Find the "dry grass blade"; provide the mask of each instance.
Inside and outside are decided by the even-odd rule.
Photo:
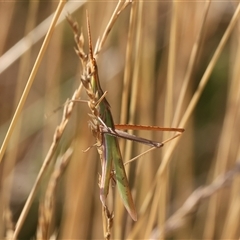
[[[54,14],[52,14],[41,23],[33,30],[29,33],[6,52],[1,56],[0,61],[0,74],[2,73],[8,68],[19,58],[26,52],[36,43],[45,36],[49,28],[49,26],[54,16]],[[83,1],[79,2],[67,2],[65,6],[66,9],[69,14],[73,13],[75,11],[82,6],[85,2],[86,1]],[[56,26],[65,20],[65,15],[63,14],[61,15],[60,15],[58,20],[56,24]]]
[[[227,107],[220,136],[219,137],[218,147],[216,155],[216,163],[213,170],[213,177],[215,177],[223,172],[227,171],[228,167],[232,162],[229,158],[229,154],[233,148],[233,144],[235,136],[235,129],[238,128],[240,99],[239,96],[240,92],[239,75],[238,60],[239,62],[239,43],[236,50],[236,46],[234,46],[233,55],[234,63],[232,67],[232,79],[229,85],[229,90],[227,102]],[[220,194],[213,197],[210,201],[208,208],[207,217],[207,221],[205,222],[204,237],[209,238],[213,238],[216,227],[217,226],[218,212],[217,204],[222,198]],[[222,235],[223,238],[235,238],[234,231],[229,231],[229,232],[225,230]],[[236,190],[234,192],[234,185],[231,190],[232,197],[230,201],[234,204],[235,195],[237,195]],[[235,226],[231,223],[235,221],[231,221],[229,224],[227,219],[225,223],[225,228],[230,225]],[[232,208],[232,204],[230,204],[230,209]],[[236,214],[238,208],[236,205]],[[234,143],[239,145],[239,142]],[[236,155],[239,156],[239,153]]]
[[[233,183],[231,186],[232,187],[231,192],[231,202],[229,203],[229,207],[228,212],[226,216],[226,219],[222,233],[222,239],[234,239],[237,234],[238,236],[239,225],[238,225],[240,218],[239,220],[240,207],[240,203],[238,197],[238,192],[239,186],[240,180],[239,182],[240,177],[238,177]]]
[[[226,43],[238,19],[240,10],[240,5],[238,5],[238,7],[235,12],[230,23],[221,40],[203,76],[199,84],[197,89],[194,94],[189,104],[187,109],[184,114],[180,122],[179,126],[183,127],[183,129],[186,125],[201,95],[209,79],[209,77]],[[155,180],[153,184],[153,187],[155,186],[157,179],[161,178],[161,176],[165,169],[173,152],[174,149],[178,143],[180,139],[177,139],[177,140],[171,143],[165,154],[161,165],[159,169],[158,170]],[[146,209],[145,208],[148,204],[151,197],[150,197],[153,193],[153,189],[154,188],[152,188],[146,198],[146,202],[143,204],[145,211]]]
[[[60,16],[26,102],[0,165],[0,217],[0,239],[12,239],[16,223],[15,239],[49,238],[48,229],[57,228],[51,239],[121,239],[149,239],[169,237],[173,239],[238,239],[240,232],[239,172],[229,171],[240,156],[240,139],[238,130],[240,126],[240,86],[239,75],[240,47],[239,2],[229,1],[184,1],[84,1],[67,1]],[[0,137],[3,141],[15,109],[35,61],[42,42],[59,1],[16,1],[12,2],[0,1],[0,20],[6,23],[1,32],[0,50],[2,54],[0,60],[0,105],[1,109],[0,126]],[[117,178],[115,161],[109,178],[102,171],[95,134],[99,133],[95,126],[100,123],[100,134],[115,139],[117,132],[123,161],[127,167],[127,177],[135,207],[134,213],[138,213],[138,222],[133,222],[120,199],[119,192],[113,183]],[[57,195],[53,194],[56,184],[57,174],[50,190],[46,191],[58,152],[70,145],[74,150],[67,170],[57,185]],[[91,86],[86,83],[93,78],[85,36],[87,35],[85,9],[89,12],[94,50],[91,57],[97,57],[97,66],[102,89],[92,95]],[[154,150],[141,142],[155,146],[178,133],[170,132],[168,137],[164,132],[149,131],[148,125],[171,127],[184,127],[185,131],[181,138],[165,145],[163,149]],[[96,117],[102,102],[106,97],[110,104],[112,117],[124,132],[129,129],[126,123],[132,123],[135,137],[119,130],[119,126],[109,127],[101,116]],[[102,179],[110,179],[108,194],[99,193],[98,177],[101,173],[100,186]],[[65,20],[68,12],[84,29],[79,28],[73,20],[69,21],[74,31],[75,45],[71,29]],[[54,208],[46,205],[45,211],[39,212],[39,203],[47,199],[55,204]],[[63,108],[46,119],[45,116],[62,103],[69,99]],[[39,215],[44,215],[42,230],[37,232]],[[127,164],[144,155],[146,150],[150,152],[138,161]],[[81,75],[85,76],[84,86],[80,85]],[[140,143],[128,143],[129,140],[139,139]],[[88,93],[80,91],[82,87],[87,87]],[[104,205],[99,200],[99,194],[103,198]],[[51,216],[53,224],[49,227]],[[74,45],[78,58],[73,50]],[[89,102],[88,94],[93,101]],[[6,215],[9,208],[10,214]]]
[[[65,1],[60,1],[57,9],[54,16],[51,24],[48,31],[41,48],[30,75],[25,88],[18,105],[13,117],[7,133],[4,140],[0,150],[0,164],[1,162],[4,154],[11,136],[16,124],[21,112],[27,97],[30,90],[35,77],[44,55],[47,47],[52,35],[56,24],[62,10],[65,4]]]
[[[39,220],[37,234],[37,238],[38,240],[49,239],[51,234],[50,229],[52,222],[53,216],[56,210],[55,207],[57,185],[61,176],[62,176],[67,166],[73,151],[69,148],[59,159],[57,159],[55,166],[50,178],[47,188],[44,200],[39,209]]]
[[[204,29],[206,22],[207,16],[208,14],[211,1],[206,1],[206,5],[203,17],[203,20],[201,21],[201,25],[199,29],[199,31],[197,35],[196,40],[192,49],[188,65],[184,79],[182,88],[179,96],[179,100],[177,106],[174,116],[173,122],[173,126],[177,125],[179,123],[180,115],[185,95],[186,95],[187,88],[192,75],[193,71],[196,61],[200,45],[203,35]]]
[[[13,15],[14,8],[15,6],[15,2],[13,2],[6,6],[1,6],[0,13],[0,21],[3,22],[4,20],[5,24],[2,26],[1,31],[1,36],[0,51],[0,55],[2,55],[3,51],[4,44],[6,43],[7,37],[10,29],[10,25]]]
[[[168,54],[167,74],[166,85],[165,107],[164,110],[164,126],[171,126],[174,106],[173,105],[174,78],[176,77],[176,68],[177,40],[177,36],[178,18],[179,10],[178,12],[179,5],[178,1],[173,1],[172,8],[170,27],[169,45]],[[150,232],[154,225],[155,217],[154,212],[157,212],[157,209],[164,209],[160,213],[158,217],[158,227],[160,227],[165,221],[167,213],[168,212],[164,210],[167,209],[169,190],[169,168],[166,168],[162,178],[161,184],[157,184],[156,190],[158,193],[153,201],[151,209],[151,216],[146,230],[145,237],[149,236]],[[164,137],[169,136],[169,132],[164,132]],[[163,149],[163,155],[166,150],[168,149]]]
[[[27,79],[28,77],[28,71],[26,71],[31,64],[31,50],[30,50],[20,59],[19,74],[17,80],[16,87],[17,91],[15,92],[14,99],[14,108],[18,107],[17,106],[22,93],[22,89],[24,88],[24,84],[23,79]],[[28,21],[24,30],[24,33],[27,34],[30,30],[34,28],[36,24],[37,12],[39,6],[39,2],[31,2],[29,6],[28,14],[27,15]],[[12,151],[8,154],[6,154],[4,160],[6,164],[6,169],[11,169],[15,167],[18,156],[18,149],[14,149],[16,150]],[[20,141],[22,135],[21,132],[21,128],[23,120],[23,116],[24,112],[22,114],[18,120],[18,124],[14,131],[14,137],[11,138],[11,142],[10,147],[12,144],[17,146]],[[29,38],[29,42],[30,42],[34,41],[32,39],[30,40]],[[9,180],[12,181],[13,179]]]
[[[157,143],[160,145],[157,147],[153,147],[140,154],[133,158],[125,162],[124,165],[126,165],[138,159],[144,155],[156,149],[157,148],[163,147],[165,144],[180,136],[182,134],[176,134],[176,135],[160,143]]]
[[[121,117],[121,121],[126,121],[131,124],[135,122],[136,111],[137,101],[137,95],[139,88],[139,82],[138,82],[140,63],[140,51],[141,53],[140,47],[142,34],[141,30],[143,2],[134,2],[131,9],[129,24],[129,39],[126,51],[126,56],[127,66],[124,73],[124,93],[122,98]],[[115,227],[114,232],[114,237],[118,238],[122,238],[125,233],[122,233],[122,219],[124,215],[124,208],[120,203],[120,199],[116,197],[115,205],[118,206],[116,209]],[[131,159],[132,149],[133,143],[129,140],[123,148],[123,159]],[[131,58],[132,50],[135,54],[134,59],[136,59],[133,67],[131,63]],[[133,72],[131,77],[130,75],[130,69],[131,65],[133,68]],[[131,134],[134,132],[130,129],[129,133]],[[130,101],[130,106],[128,105],[128,101]],[[125,118],[129,115],[128,119]],[[129,172],[129,169],[125,170]]]
[[[63,115],[61,123],[57,127],[54,134],[53,139],[53,141],[50,147],[46,157],[44,160],[43,164],[38,174],[37,178],[31,191],[25,204],[21,214],[18,220],[14,234],[13,240],[17,237],[17,236],[21,228],[29,210],[32,203],[34,197],[41,182],[43,175],[50,163],[57,147],[60,140],[69,120],[75,104],[75,101],[79,99],[82,87],[82,84],[80,84],[79,88],[75,91],[70,102],[68,99],[67,101],[64,108]]]
[[[233,180],[240,171],[240,164],[238,163],[233,169],[217,177],[218,178],[209,185],[204,187],[200,187],[193,192],[188,198],[180,209],[179,209],[169,218],[161,229],[161,230],[154,234],[153,238],[151,239],[158,239],[164,237],[171,237],[174,231],[178,230],[178,229],[183,227],[192,215],[196,212],[199,205],[202,201],[208,198],[209,198],[218,191],[227,186],[228,186],[229,183],[233,181]]]
[[[212,71],[225,45],[238,18],[239,12],[239,5],[233,16],[231,21],[228,26],[210,62],[201,80],[198,88],[194,94],[194,95],[181,121],[179,126],[184,127],[186,126],[188,120],[193,112],[194,109],[200,97]],[[146,213],[147,207],[148,207],[154,193],[155,187],[158,180],[159,180],[159,185],[161,185],[163,174],[169,161],[174,149],[178,143],[179,139],[177,139],[177,140],[171,143],[164,156],[163,161],[160,167],[149,191],[145,198],[145,200],[143,204],[141,209],[141,213]],[[154,197],[153,201],[156,202],[156,206],[158,204],[160,195],[156,194]],[[156,208],[155,210],[153,210],[151,215],[152,217],[152,214],[157,214]],[[151,205],[154,206],[154,204]],[[133,237],[133,235],[130,236]]]
[[[101,51],[104,44],[112,28],[121,12],[132,2],[128,0],[127,0],[124,2],[123,2],[119,0],[117,5],[109,21],[103,34],[101,38],[96,45],[94,53],[94,55],[97,59],[97,56],[100,52]]]
[[[233,71],[233,78],[231,84],[229,88],[229,96],[227,104],[227,109],[224,120],[222,131],[220,138],[217,156],[217,162],[221,163],[216,165],[214,171],[215,175],[222,172],[226,171],[228,165],[230,164],[228,160],[222,161],[221,156],[225,157],[227,158],[232,149],[234,138],[235,140],[235,130],[238,126],[240,115],[239,111],[240,103],[240,85],[239,78],[240,70],[238,66],[240,55],[240,46],[238,41],[237,49],[236,51],[236,46],[233,46],[232,50],[234,62]],[[240,234],[237,233],[239,228],[238,221],[239,223],[240,204],[238,196],[239,194],[239,176],[234,182],[232,186],[230,194],[229,207],[227,211],[226,218],[221,236],[221,238],[226,239],[233,239]],[[208,209],[210,210],[210,207],[215,208],[214,203],[222,199],[220,194],[216,199],[211,202]],[[239,148],[236,155],[239,160],[240,154],[240,150]],[[216,220],[212,221],[217,223]],[[218,218],[216,215],[215,219]],[[210,211],[207,213],[210,214]],[[239,141],[238,144],[239,147]]]
[[[180,122],[180,126],[185,126],[193,111],[207,83],[215,65],[223,49],[231,34],[234,27],[237,22],[239,16],[240,10],[240,4],[239,4],[224,34],[212,58],[206,69],[197,89],[194,94],[188,107],[183,117]]]
[[[129,23],[128,38],[128,40],[126,50],[126,58],[125,56],[126,68],[125,66],[124,71],[123,84],[124,88],[122,96],[121,105],[121,113],[120,122],[123,123],[127,122],[128,108],[129,94],[131,86],[131,77],[132,57],[132,53],[134,45],[134,33],[135,29],[136,13],[136,7],[134,2],[131,8]]]

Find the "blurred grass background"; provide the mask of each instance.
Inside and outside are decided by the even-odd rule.
[[[239,86],[239,22],[238,20],[211,74],[208,82],[190,118],[185,126],[185,132],[180,138],[177,146],[174,150],[166,169],[160,177],[157,171],[170,144],[141,158],[127,167],[132,192],[138,213],[138,221],[133,224],[117,195],[114,207],[115,218],[113,223],[112,238],[154,239],[162,225],[184,202],[197,187],[209,184],[221,174],[232,168],[239,158],[239,113]],[[120,119],[125,119],[123,123],[132,122],[136,124],[172,126],[192,50],[204,18],[208,2],[188,1],[184,2],[158,1],[134,2],[135,19],[132,26],[132,39],[128,38],[131,3],[120,15],[108,37],[103,49],[98,56],[99,75],[103,90],[108,91],[107,96],[116,123],[120,123]],[[19,121],[0,167],[0,239],[4,239],[14,226],[52,141],[55,128],[59,124],[63,110],[53,112],[71,96],[80,83],[80,62],[74,51],[75,44],[72,31],[65,18],[56,28],[38,72]],[[81,152],[95,143],[88,126],[88,105],[80,103],[75,106],[73,113],[55,154],[55,159],[71,146],[74,152],[59,184],[56,199],[55,221],[51,233],[58,229],[58,238],[67,239],[103,239],[102,227],[101,206],[99,199],[98,176],[100,172],[100,163],[97,151],[93,148],[85,153]],[[240,218],[239,177],[236,177],[232,184],[203,202],[183,228],[174,231],[170,236],[174,239],[238,239],[240,234],[239,222]],[[237,7],[237,3],[233,1],[224,2],[212,1],[209,6],[200,39],[200,45],[184,97],[179,119],[174,121],[174,127],[183,127],[179,124],[217,47],[223,36]],[[4,54],[57,9],[58,1],[13,1],[0,3],[0,20],[1,24],[0,55],[2,59]],[[32,45],[24,54],[0,73],[0,105],[1,111],[0,124],[0,137],[2,142],[43,40],[41,37],[38,43]],[[72,15],[82,29],[86,40],[86,8],[89,12],[93,45],[103,33],[117,3],[116,1],[88,2],[79,7],[79,3],[69,1],[74,10]],[[52,166],[46,174],[32,208],[19,237],[23,239],[32,239],[38,224],[38,203],[43,201],[47,183],[52,170]],[[125,162],[148,148],[134,143],[129,155],[123,150],[127,148],[125,140],[120,140]],[[136,132],[135,134],[159,141],[165,140],[169,136],[161,133]],[[129,82],[123,83],[126,67],[129,72]],[[130,58],[126,61],[126,49],[131,46]],[[127,100],[123,106],[122,98],[128,88]],[[88,99],[83,90],[81,99]],[[134,101],[137,109],[132,111]],[[146,199],[149,195],[149,202],[146,206]],[[68,14],[65,8],[62,15]]]

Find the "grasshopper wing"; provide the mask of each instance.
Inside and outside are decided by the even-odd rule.
[[[137,221],[137,215],[134,203],[132,197],[128,181],[123,163],[121,154],[117,138],[110,136],[108,136],[112,138],[112,143],[111,150],[113,162],[113,166],[115,170],[116,174],[116,180],[119,193],[122,199],[124,205],[131,217],[134,221]]]

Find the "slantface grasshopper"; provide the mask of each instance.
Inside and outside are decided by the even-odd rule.
[[[137,215],[124,166],[118,142],[118,138],[124,138],[130,140],[139,142],[150,146],[156,148],[162,147],[165,144],[138,137],[116,129],[114,123],[110,108],[110,105],[105,97],[106,93],[101,89],[98,73],[97,63],[93,55],[93,51],[90,30],[89,18],[87,16],[88,39],[89,47],[89,53],[87,56],[83,50],[83,37],[76,34],[76,25],[69,21],[72,26],[75,33],[75,40],[77,44],[77,48],[76,51],[82,62],[83,68],[83,73],[81,79],[82,83],[86,90],[89,99],[88,104],[91,111],[90,118],[91,116],[90,126],[92,133],[96,140],[96,146],[101,159],[102,173],[100,181],[100,199],[103,205],[106,206],[106,199],[108,194],[110,181],[112,177],[112,172],[114,171],[118,190],[124,205],[133,220],[137,221]],[[115,125],[120,129],[146,130],[169,131],[180,132],[173,137],[167,140],[168,141],[180,135],[185,130],[180,128],[164,128],[152,126],[128,125]]]

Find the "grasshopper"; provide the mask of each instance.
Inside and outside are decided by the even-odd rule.
[[[76,41],[78,47],[76,51],[82,62],[84,69],[81,79],[83,85],[89,98],[88,105],[91,111],[89,115],[91,118],[89,125],[93,135],[96,140],[96,145],[101,161],[102,173],[99,184],[100,188],[100,199],[104,207],[106,207],[106,199],[108,194],[110,181],[112,177],[113,170],[114,168],[115,178],[117,185],[118,191],[125,207],[133,220],[137,221],[137,214],[131,193],[127,177],[125,170],[119,145],[118,138],[124,138],[130,140],[139,142],[157,148],[161,147],[165,144],[138,137],[116,129],[111,112],[110,105],[105,97],[106,93],[102,90],[99,79],[97,64],[93,54],[93,52],[90,29],[89,19],[87,16],[88,43],[89,45],[89,55],[84,54],[83,48],[83,38],[79,37]],[[152,126],[128,125],[116,125],[120,129],[126,128],[131,129],[154,130],[183,132],[185,129],[177,128],[164,128]],[[76,25],[70,23],[76,32]],[[180,135],[178,134],[166,141],[168,141]]]

